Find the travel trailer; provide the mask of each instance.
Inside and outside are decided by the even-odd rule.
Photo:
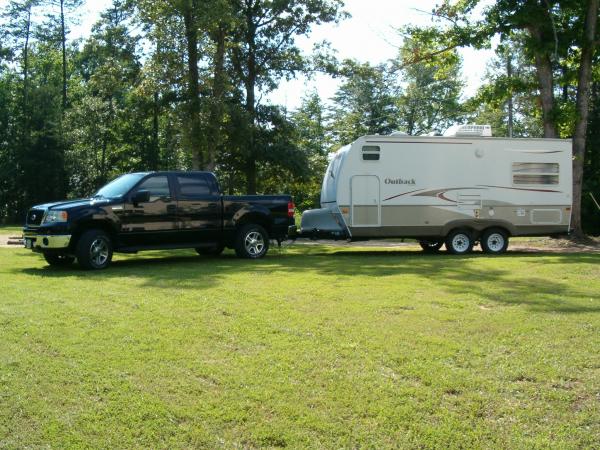
[[[359,240],[382,238],[415,238],[425,251],[438,251],[444,243],[449,253],[466,254],[479,242],[485,253],[498,254],[506,252],[510,236],[545,236],[569,233],[572,201],[572,154],[570,141],[555,139],[520,139],[492,138],[490,125],[465,125],[452,128],[442,136],[409,136],[398,132],[388,136],[376,135],[364,136],[338,150],[331,159],[323,180],[321,195],[321,209],[305,211],[302,217],[300,235],[324,238]]]

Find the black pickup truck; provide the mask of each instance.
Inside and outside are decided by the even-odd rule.
[[[281,241],[294,231],[294,206],[291,196],[228,196],[221,193],[216,177],[210,172],[146,172],[123,175],[104,186],[92,198],[51,203],[35,206],[28,212],[23,234],[25,247],[41,253],[50,265],[70,265],[76,258],[83,269],[103,269],[110,264],[114,252],[135,253],[141,250],[187,248],[195,248],[200,255],[219,255],[226,247],[234,249],[239,257],[255,259],[264,256],[268,252],[270,239]]]

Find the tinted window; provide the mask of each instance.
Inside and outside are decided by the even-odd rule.
[[[145,174],[126,174],[112,181],[100,189],[95,195],[109,198],[121,196],[127,193]]]
[[[212,184],[206,175],[178,175],[177,180],[179,187],[180,198],[193,198],[211,195],[213,192]]]
[[[140,184],[136,190],[137,191],[144,190],[148,190],[150,193],[150,201],[154,201],[162,197],[169,197],[170,193],[168,181],[168,176],[154,176],[147,179]]]
[[[513,184],[520,185],[536,184],[541,185],[554,185],[559,183],[559,163],[540,163],[518,162],[512,164]]]

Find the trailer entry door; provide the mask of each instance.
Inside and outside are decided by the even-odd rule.
[[[381,222],[380,201],[380,185],[378,176],[366,175],[357,175],[352,177],[351,182],[352,222],[352,226],[380,226]]]

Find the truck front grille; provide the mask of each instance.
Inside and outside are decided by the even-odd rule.
[[[33,209],[28,212],[27,217],[26,224],[28,225],[32,225],[37,226],[41,224],[44,214],[45,210]]]

